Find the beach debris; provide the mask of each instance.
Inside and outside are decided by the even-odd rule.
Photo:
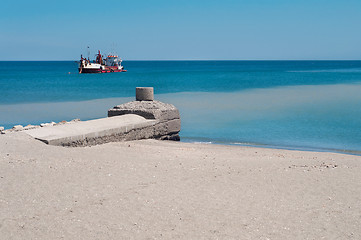
[[[52,123],[42,123],[41,122],[40,127],[47,127],[56,125],[56,123],[54,122],[50,122]]]
[[[308,171],[313,170],[311,169],[316,169],[321,170],[326,168],[327,169],[334,169],[338,167],[338,165],[333,163],[327,163],[323,162],[319,165],[292,165],[287,168],[291,169],[302,168]]]
[[[78,122],[82,120],[79,119],[74,119],[69,122],[73,123],[71,122]]]
[[[37,125],[32,125],[30,124],[26,126],[22,129],[24,130],[28,130],[38,128],[41,126]]]
[[[5,129],[4,127],[0,126],[0,134],[4,134],[14,132],[30,130],[42,127],[47,127],[59,125],[67,124],[80,121],[80,119],[75,119],[70,122],[64,121],[57,123],[53,121],[49,123],[42,123],[39,125],[33,125],[29,124],[24,127],[21,125],[15,125],[13,128],[9,129]]]
[[[21,131],[25,128],[21,125],[16,125],[11,129],[14,131]]]

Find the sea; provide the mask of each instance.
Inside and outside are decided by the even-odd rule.
[[[182,125],[180,135],[183,142],[252,146],[271,148],[339,152],[361,155],[361,61],[123,61],[123,65],[129,72],[100,74],[78,74],[76,61],[1,61],[0,66],[0,125],[8,129],[19,124],[23,125],[67,121],[78,118],[84,120],[106,117],[108,109],[116,105],[135,100],[135,87],[154,87],[155,99],[173,104],[180,110]]]

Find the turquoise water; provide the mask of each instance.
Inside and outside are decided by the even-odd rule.
[[[344,151],[358,153],[361,149],[361,61],[125,61],[124,65],[128,72],[124,73],[98,74],[77,74],[76,62],[0,62],[0,125],[9,128],[16,124],[37,124],[43,122],[67,120],[78,118],[84,120],[106,116],[107,109],[118,104],[133,100],[136,86],[151,86],[155,88],[156,98],[174,104],[180,109],[182,121],[181,141],[267,146],[284,148]]]

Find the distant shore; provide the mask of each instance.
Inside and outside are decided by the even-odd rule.
[[[40,239],[91,239],[101,238],[114,239],[267,239],[361,239],[361,206],[361,157],[334,153],[298,151],[249,147],[183,143],[151,140],[111,143],[91,147],[67,148],[47,145],[28,136],[22,132],[0,135],[0,235],[5,239],[35,238]]]

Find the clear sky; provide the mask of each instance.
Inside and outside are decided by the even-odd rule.
[[[20,0],[12,1],[1,2],[0,11],[0,60],[77,60],[81,53],[86,54],[86,46],[90,47],[92,56],[99,49],[106,53],[114,49],[124,60],[180,60],[184,59],[195,60],[221,59],[228,60],[268,60],[323,59],[327,60],[338,59],[361,59],[361,0],[203,0],[111,0],[105,1],[45,0]]]

